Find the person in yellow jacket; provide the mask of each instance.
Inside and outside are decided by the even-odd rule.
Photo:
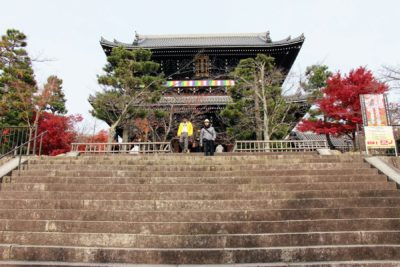
[[[188,148],[189,138],[191,138],[193,135],[193,127],[191,123],[184,117],[181,123],[179,124],[177,136],[179,137],[179,141],[180,145],[181,148],[184,153],[188,153],[189,152]]]

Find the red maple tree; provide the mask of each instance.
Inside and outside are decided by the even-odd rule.
[[[298,127],[299,130],[304,132],[309,131],[319,134],[325,134],[330,143],[329,135],[337,136],[346,134],[351,137],[354,142],[356,128],[357,124],[362,125],[362,119],[360,97],[361,94],[379,94],[384,93],[388,90],[388,86],[384,83],[380,82],[374,78],[372,72],[363,67],[359,67],[358,69],[350,71],[348,75],[342,76],[339,72],[333,75],[326,81],[327,86],[321,90],[323,94],[321,98],[316,100],[315,104],[317,108],[313,115],[308,118],[301,121]]]
[[[47,132],[43,137],[42,150],[42,154],[54,156],[60,154],[64,153],[69,152],[71,148],[71,144],[75,139],[77,134],[75,130],[75,123],[82,121],[81,115],[72,115],[66,116],[56,115],[46,112],[45,111],[39,119],[38,128],[38,133]]]

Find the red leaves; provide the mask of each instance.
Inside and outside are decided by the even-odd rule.
[[[44,112],[41,117],[39,121],[39,134],[47,130],[47,134],[44,135],[43,139],[42,150],[42,154],[54,156],[62,153],[69,152],[71,147],[71,143],[75,140],[76,134],[74,127],[76,123],[82,121],[81,115],[76,115],[64,116],[54,115],[50,113]]]
[[[306,119],[301,122],[298,128],[301,131],[311,131],[320,134],[327,134],[338,135],[351,133],[355,131],[356,125],[362,123],[361,109],[360,105],[359,94],[365,94],[382,93],[386,92],[388,88],[386,84],[378,81],[374,78],[371,72],[363,67],[350,71],[350,73],[344,77],[339,73],[332,75],[327,81],[327,86],[322,91],[324,95],[314,103],[318,106],[322,117],[318,119]]]
[[[102,130],[95,134],[95,135],[88,138],[86,142],[89,143],[107,143],[108,141],[108,131],[104,130]]]

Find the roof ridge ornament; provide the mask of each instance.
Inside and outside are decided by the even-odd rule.
[[[272,43],[272,40],[270,36],[270,31],[266,31],[265,39],[267,43]]]
[[[139,33],[135,30],[134,33],[135,31],[135,38],[133,42],[133,44],[137,45],[139,43],[140,37]]]

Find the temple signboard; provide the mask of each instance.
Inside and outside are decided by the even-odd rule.
[[[396,143],[394,138],[393,129],[390,125],[387,106],[387,100],[385,94],[365,94],[360,96],[360,101],[361,107],[364,126],[365,139],[366,151],[368,155],[368,149],[395,149],[395,153],[397,157]]]
[[[365,126],[364,128],[365,134],[366,144],[368,148],[394,148],[395,146],[395,141],[392,128],[391,126]]]
[[[362,105],[364,125],[367,126],[389,126],[386,104],[386,97],[382,94],[365,94],[360,96]]]

